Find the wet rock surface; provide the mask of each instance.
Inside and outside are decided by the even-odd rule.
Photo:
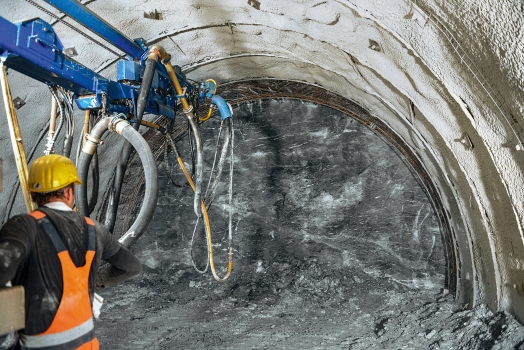
[[[234,260],[233,274],[225,283],[216,282],[209,271],[200,275],[192,264],[203,270],[206,266],[205,239],[200,221],[191,245],[195,220],[191,188],[178,188],[170,184],[164,164],[159,164],[160,196],[153,221],[133,249],[144,265],[143,275],[114,288],[98,291],[106,299],[101,318],[95,324],[103,349],[207,349],[504,349],[519,348],[524,337],[524,330],[512,317],[503,313],[494,314],[482,307],[463,311],[450,295],[444,295],[446,261],[438,224],[429,200],[408,168],[392,149],[365,126],[329,108],[294,100],[268,100],[235,107],[235,163],[232,213]],[[229,205],[227,191],[228,170],[226,165],[221,186],[210,211],[217,271],[222,277],[227,263]],[[219,125],[218,119],[203,123],[207,170],[212,162]],[[186,138],[178,143],[186,163],[191,165]],[[184,183],[177,166],[169,170],[176,183]]]

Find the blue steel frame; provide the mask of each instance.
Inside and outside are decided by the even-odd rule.
[[[142,59],[144,54],[147,54],[148,50],[138,43],[132,40],[127,37],[86,7],[76,0],[43,0],[45,1],[65,14],[79,22],[87,28],[94,32],[121,50],[133,59]]]
[[[140,86],[142,74],[149,49],[143,44],[142,39],[132,40],[128,38],[76,0],[44,0],[105,39],[127,55],[127,60],[117,61],[117,82],[106,78],[77,62],[63,53],[64,48],[51,25],[39,18],[13,23],[0,16],[0,59],[6,67],[11,68],[46,84],[60,86],[74,93],[77,106],[82,110],[103,108],[104,102],[108,112],[125,113],[134,113],[134,107]],[[174,118],[178,99],[164,65],[157,64],[145,112]],[[198,87],[189,83],[183,75],[176,73],[181,86],[187,88],[186,93],[195,91]]]

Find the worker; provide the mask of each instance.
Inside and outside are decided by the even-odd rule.
[[[108,287],[140,274],[142,270],[140,261],[127,249],[100,223],[83,216],[74,209],[74,186],[81,184],[75,165],[69,158],[54,153],[37,158],[31,165],[29,172],[28,185],[33,201],[38,205],[38,209],[29,214],[18,215],[10,218],[0,230],[0,285],[23,285],[25,290],[25,328],[19,332],[19,339],[13,349],[99,349],[99,343],[94,334],[92,305],[95,297],[95,287]],[[101,260],[108,262],[100,270]]]

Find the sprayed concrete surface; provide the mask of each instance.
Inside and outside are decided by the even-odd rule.
[[[199,268],[205,268],[203,232],[197,230],[191,254],[190,244],[195,220],[190,189],[171,186],[163,161],[159,165],[161,195],[154,218],[147,231],[132,248],[144,265],[144,275],[101,293],[106,299],[101,318],[95,325],[103,349],[147,348],[152,349],[272,349],[501,349],[518,348],[524,339],[524,329],[507,313],[493,314],[484,307],[464,311],[443,289],[446,263],[437,219],[426,195],[402,159],[380,138],[367,127],[332,109],[295,100],[266,100],[235,107],[235,157],[233,217],[234,239],[234,267],[232,276],[224,283],[216,282],[209,271],[201,276],[192,266],[191,255]],[[216,261],[219,276],[224,272],[227,243],[227,183],[223,183],[211,210]],[[214,120],[203,124],[208,172],[212,161],[219,122]],[[184,183],[177,166],[168,170],[176,184]],[[187,137],[178,143],[188,165]]]

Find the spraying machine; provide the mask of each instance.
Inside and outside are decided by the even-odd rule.
[[[156,129],[166,137],[166,144],[172,148],[180,166],[194,192],[193,206],[198,221],[202,219],[206,231],[208,262],[214,277],[219,281],[225,281],[232,271],[231,222],[231,212],[229,219],[229,242],[227,271],[223,277],[219,277],[214,268],[211,231],[208,214],[211,203],[202,192],[203,168],[203,150],[199,124],[211,117],[215,110],[219,112],[224,133],[220,155],[212,168],[217,170],[211,193],[213,191],[227,158],[230,165],[229,200],[232,196],[233,152],[233,128],[231,107],[224,99],[216,94],[217,84],[213,79],[198,83],[190,82],[178,66],[172,64],[170,54],[161,46],[148,47],[143,39],[130,39],[76,0],[44,0],[49,4],[90,30],[123,52],[116,64],[116,79],[112,80],[97,73],[71,58],[66,52],[52,26],[39,18],[13,23],[0,16],[0,63],[2,71],[0,78],[10,133],[24,199],[28,212],[34,209],[27,186],[27,163],[16,113],[16,107],[11,96],[7,76],[7,69],[15,70],[47,85],[53,97],[45,153],[54,153],[57,136],[62,128],[66,133],[62,153],[70,158],[73,141],[73,106],[85,111],[84,126],[79,148],[75,157],[79,175],[83,183],[76,191],[76,206],[85,215],[89,217],[97,200],[88,196],[88,175],[96,163],[98,147],[110,147],[101,144],[101,138],[106,131],[115,132],[125,138],[122,149],[112,154],[119,154],[117,166],[113,175],[105,223],[113,231],[125,172],[132,149],[135,149],[142,163],[145,176],[145,193],[141,208],[133,224],[119,239],[123,245],[129,247],[142,234],[152,218],[158,197],[158,180],[156,160],[149,146],[138,130],[141,124]],[[168,128],[143,120],[145,112],[173,120],[180,109],[187,118],[195,151],[195,163],[193,175],[187,171]],[[196,115],[197,107],[209,103],[209,111],[202,116]],[[51,16],[55,16],[31,0],[26,0]],[[90,191],[96,195],[97,189]]]

